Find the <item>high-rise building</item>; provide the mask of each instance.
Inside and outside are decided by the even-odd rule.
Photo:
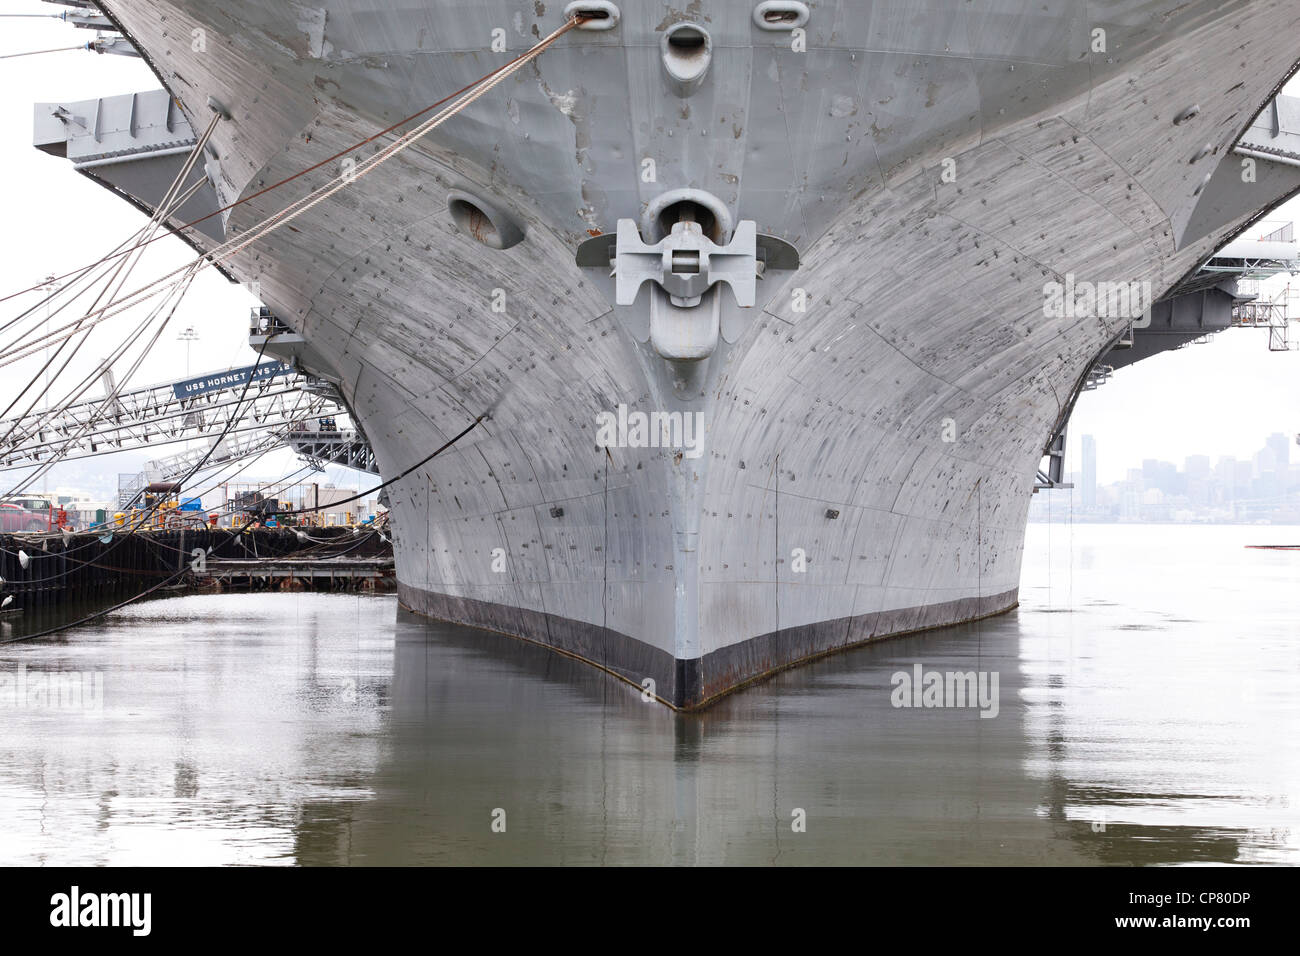
[[[1152,459],[1144,459],[1142,471],[1145,488],[1157,488],[1167,495],[1179,494],[1183,491],[1184,480],[1173,463]]]
[[[1236,497],[1238,463],[1234,456],[1223,456],[1218,459],[1215,470],[1215,477],[1218,484],[1222,500],[1226,502],[1232,502]]]
[[[1253,470],[1252,463],[1248,461],[1240,461],[1236,463],[1236,476],[1235,487],[1239,496],[1248,494],[1253,475]]]
[[[1254,474],[1258,477],[1270,474],[1277,468],[1278,463],[1275,450],[1267,444],[1253,456]]]
[[[1290,443],[1287,437],[1281,433],[1274,433],[1266,439],[1265,444],[1273,453],[1276,464],[1281,470],[1285,471],[1289,463],[1289,453]]]
[[[1094,437],[1090,435],[1083,435],[1082,440],[1082,502],[1084,509],[1092,509],[1096,507],[1097,501],[1096,454],[1096,445]]]

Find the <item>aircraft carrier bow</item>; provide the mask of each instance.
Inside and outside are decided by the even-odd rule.
[[[255,289],[279,324],[256,347],[334,385],[374,452],[389,486],[400,600],[411,611],[520,637],[591,662],[678,709],[694,708],[771,671],[865,641],[1002,612],[1016,605],[1027,509],[1038,475],[1100,357],[1197,304],[1201,317],[1232,304],[1232,287],[1198,272],[1215,251],[1300,187],[1296,111],[1277,91],[1296,66],[1300,5],[1282,0],[861,0],[708,0],[620,3],[108,0],[70,6],[147,59],[166,91],[36,107],[36,142],[151,211],[200,132],[216,122],[172,227],[234,204],[184,235],[203,252],[253,231],[292,200],[359,165],[408,127],[348,149],[510,63],[574,18],[577,24],[412,146],[219,264]],[[280,190],[261,190],[322,163]]]

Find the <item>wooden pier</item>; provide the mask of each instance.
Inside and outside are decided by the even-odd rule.
[[[195,573],[197,584],[202,587],[236,590],[301,590],[324,591],[355,590],[390,590],[395,588],[395,565],[393,557],[346,557],[317,559],[284,557],[255,560],[221,559],[207,561],[206,573]]]
[[[176,588],[335,590],[386,590],[396,587],[391,545],[374,532],[340,528],[307,528],[311,538],[303,540],[294,529],[255,529],[236,534],[226,529],[146,530],[130,532],[120,529],[67,534],[2,534],[0,538],[0,600],[11,595],[10,609],[38,610],[70,602],[109,601],[131,596],[166,582]]]

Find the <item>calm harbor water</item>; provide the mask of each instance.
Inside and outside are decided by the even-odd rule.
[[[870,863],[891,864],[1138,864],[1300,862],[1300,552],[1247,550],[1245,544],[1300,543],[1296,527],[1034,526],[1030,526],[1019,610],[981,623],[888,641],[817,661],[735,694],[700,716],[677,716],[584,665],[505,637],[429,622],[400,611],[392,597],[299,594],[177,597],[133,606],[54,640],[0,646],[0,864]],[[897,707],[896,676],[919,665],[926,671],[997,674],[997,717],[971,707]],[[80,681],[78,709],[39,705],[51,679]]]

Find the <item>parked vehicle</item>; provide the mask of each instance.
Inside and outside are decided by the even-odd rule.
[[[56,525],[55,512],[48,502],[42,502],[37,499],[13,499],[0,502],[0,530],[8,532],[39,532],[51,530]],[[45,506],[38,510],[26,506],[31,502],[36,502]]]
[[[53,503],[48,498],[38,497],[9,497],[4,499],[5,502],[19,506],[33,512],[44,514],[48,514],[55,510]]]

